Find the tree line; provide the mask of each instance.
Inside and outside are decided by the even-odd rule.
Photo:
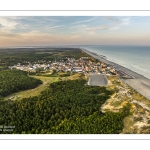
[[[96,59],[94,59],[90,56],[84,52],[82,51],[78,48],[34,48],[25,48],[19,49],[15,48],[17,49],[0,49],[0,67],[6,67],[15,65],[19,63],[22,65],[26,65],[29,63],[27,62],[34,63],[39,63],[43,61],[57,61],[62,60],[66,61],[68,57],[78,59],[82,57],[89,57],[91,61],[92,59],[93,61]]]
[[[0,97],[8,96],[9,95],[15,92],[17,92],[23,90],[35,88],[37,86],[42,83],[42,81],[38,79],[32,78],[27,76],[27,72],[19,70],[2,70],[4,71],[0,71]]]
[[[100,110],[101,105],[113,94],[113,91],[107,90],[106,87],[91,87],[86,84],[86,80],[82,79],[76,80],[71,80],[55,82],[49,85],[49,87],[45,90],[38,96],[27,98],[25,98],[20,101],[0,101],[0,125],[15,126],[14,132],[0,132],[2,133],[37,134],[116,134],[121,132],[123,128],[123,121],[124,117],[128,115],[129,113],[128,109],[124,108],[121,113],[111,113],[113,112],[102,113]]]

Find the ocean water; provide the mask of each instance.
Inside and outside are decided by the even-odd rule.
[[[138,73],[150,79],[150,46],[113,46],[115,45],[109,46],[111,45],[107,46],[106,45],[104,46],[93,45],[91,46],[81,46],[81,48],[84,48],[92,52],[94,52],[98,54],[103,55],[107,57],[107,60],[109,60],[116,63],[121,65]]]

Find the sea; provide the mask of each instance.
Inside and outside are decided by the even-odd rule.
[[[150,79],[150,46],[128,46],[104,45],[89,45],[87,46],[82,46],[79,48],[83,48],[92,52],[94,52],[100,55],[101,55],[105,56],[107,60],[114,62],[129,69],[138,73]]]

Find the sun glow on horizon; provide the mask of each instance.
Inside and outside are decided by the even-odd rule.
[[[27,16],[29,17],[23,16],[16,16],[12,17],[6,16],[0,16],[0,47],[19,46],[39,46],[62,45],[85,45],[89,44],[93,45],[96,44],[101,45],[99,44],[110,45],[150,45],[149,41],[150,37],[150,17],[139,16],[135,17],[123,16],[64,16],[66,17],[60,16]]]

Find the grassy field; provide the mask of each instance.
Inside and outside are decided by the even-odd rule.
[[[37,87],[36,88],[27,90],[14,93],[4,98],[4,100],[12,99],[13,100],[21,100],[22,98],[26,98],[39,95],[41,92],[47,88],[49,84],[55,82],[63,80],[73,80],[81,78],[85,78],[85,76],[81,74],[76,73],[72,75],[67,77],[48,77],[44,76],[44,74],[40,76],[29,76],[31,77],[42,80],[43,82],[43,84],[42,84]]]
[[[52,77],[36,76],[30,76],[33,77],[37,79],[39,79],[43,81],[43,84],[42,84],[37,87],[36,88],[23,91],[18,92],[10,95],[4,98],[4,100],[10,99],[19,100],[23,98],[26,98],[38,95],[44,90],[45,90],[50,83],[59,81],[59,78],[57,77]]]

